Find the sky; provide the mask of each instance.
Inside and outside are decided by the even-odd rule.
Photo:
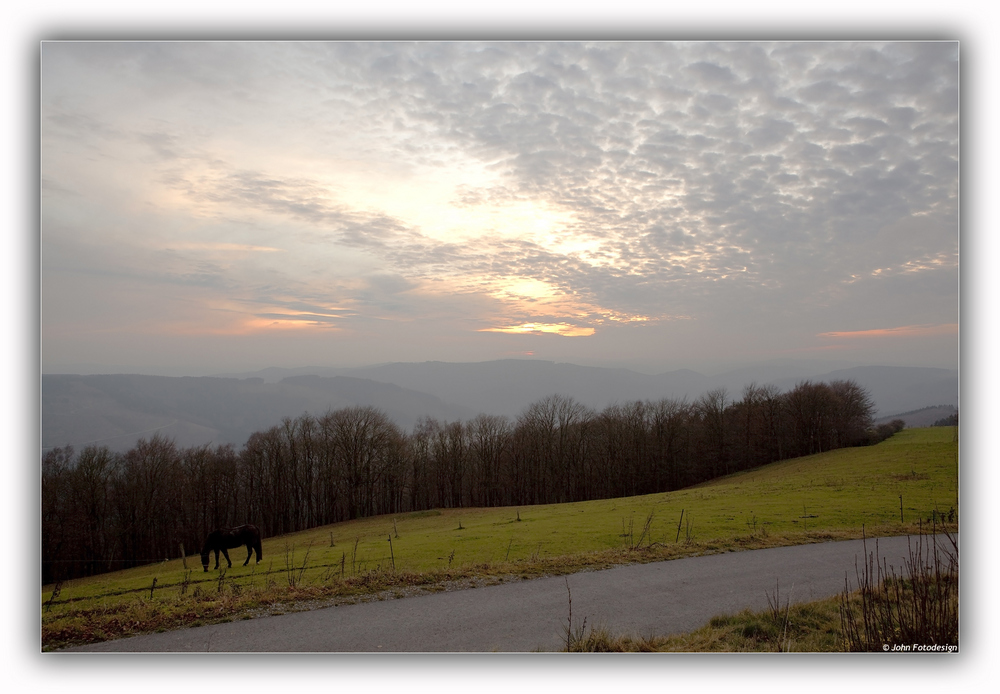
[[[959,349],[959,42],[572,42],[50,42],[40,45],[41,363],[43,372],[122,371],[200,375],[262,368],[530,358],[661,371],[687,367],[705,372],[778,358],[957,368]]]
[[[697,2],[424,2],[317,3],[313,0],[142,3],[39,0],[11,8],[0,27],[0,80],[7,98],[3,184],[8,220],[0,279],[12,329],[4,332],[4,355],[17,369],[3,405],[7,460],[38,460],[38,372],[84,364],[191,373],[260,367],[427,359],[480,360],[512,356],[645,365],[649,371],[740,361],[837,355],[861,362],[956,366],[957,253],[958,103],[957,48],[907,63],[897,44],[800,44],[777,54],[768,44],[737,44],[763,50],[770,60],[736,61],[734,51],[699,43],[676,46],[671,59],[622,63],[619,84],[588,66],[576,84],[538,58],[524,68],[579,95],[575,101],[535,101],[461,62],[444,71],[421,55],[418,66],[387,73],[387,63],[306,60],[281,70],[277,56],[229,46],[230,60],[211,63],[136,46],[129,60],[50,53],[48,40],[63,37],[401,37],[844,38],[959,38],[962,58],[962,221],[963,491],[971,526],[986,526],[996,467],[989,464],[995,390],[995,233],[997,52],[995,6],[977,0]],[[480,245],[451,248],[432,243],[423,223],[399,217],[385,202],[353,199],[361,171],[397,173],[365,191],[374,196],[428,185],[455,171],[419,158],[430,150],[441,159],[460,152],[483,177],[462,181],[501,202],[500,192],[554,205],[592,233],[615,233],[645,275],[594,269],[571,256],[556,269],[593,303],[646,315],[688,315],[689,319],[592,323],[590,336],[480,331],[525,323],[583,323],[576,316],[515,314],[489,290],[428,293],[431,258],[473,252],[503,239],[483,232]],[[673,246],[646,233],[643,247],[627,229],[652,229],[634,209],[662,221],[664,234],[687,222],[662,195],[652,206],[628,192],[638,170],[653,180],[684,180],[680,204],[703,224],[688,240],[752,238],[750,264],[768,283],[713,279],[688,263],[662,261]],[[77,669],[42,668],[24,634],[37,627],[37,615],[26,601],[20,628],[7,630],[6,650],[25,652],[11,676],[103,691],[134,687],[135,668],[102,669],[92,682]],[[972,684],[992,673],[992,661],[969,652],[961,669],[825,669],[822,691],[907,677],[954,687],[956,675]],[[8,545],[37,553],[37,476],[31,466],[9,465],[4,507]],[[357,311],[320,331],[249,329],[258,314],[289,312],[268,302],[284,295]],[[753,172],[739,150],[763,147],[748,134],[763,125],[762,111],[794,126],[769,152],[815,196],[791,198],[788,185]],[[661,682],[660,669],[561,668],[558,681],[638,681]],[[230,201],[210,184],[238,172],[274,182],[273,197]],[[747,690],[821,681],[794,663],[776,677],[755,678],[739,667],[718,675]],[[641,72],[662,74],[657,94],[688,91],[688,100],[647,101],[659,138],[637,128],[643,89]],[[493,689],[549,681],[537,667],[491,669]],[[985,571],[967,573],[967,595],[988,614],[995,605],[984,545]],[[427,691],[458,670],[482,690],[482,667],[448,661],[448,673],[429,672]],[[974,623],[962,627],[977,653],[989,653],[996,635]],[[333,224],[337,212],[355,221],[373,218],[368,204],[399,226]],[[698,664],[671,663],[672,678],[704,684]],[[181,242],[282,248],[272,252],[178,247]],[[421,674],[406,666],[383,673],[413,689]],[[174,163],[142,137],[169,134]],[[368,683],[371,672],[344,661],[338,675]],[[920,259],[944,253],[952,259],[935,270],[917,270]],[[472,71],[480,100],[454,82],[462,70]],[[254,682],[288,680],[279,667],[253,672]],[[359,108],[379,95],[398,111],[375,109],[372,118]],[[546,259],[537,251],[512,270],[520,277]],[[303,216],[306,201],[329,214],[326,225]],[[854,116],[885,122],[887,132],[863,131]],[[315,291],[303,291],[324,261],[331,268]],[[586,148],[560,150],[575,125]],[[504,270],[514,251],[490,255],[488,264]],[[889,119],[896,107],[915,109],[910,123]],[[419,91],[428,69],[439,76],[438,89]],[[710,188],[712,172],[728,177],[729,191]],[[761,224],[754,214],[781,214],[782,224]],[[543,113],[567,127],[541,129]],[[281,143],[281,155],[263,156],[269,143]],[[393,295],[387,276],[407,279]],[[823,96],[823,84],[843,86],[834,96]],[[311,198],[292,183],[317,185]],[[851,144],[866,162],[848,162]],[[951,168],[941,176],[941,146]]]

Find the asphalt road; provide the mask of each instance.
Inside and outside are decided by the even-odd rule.
[[[558,650],[564,644],[571,591],[573,625],[603,626],[614,634],[663,635],[690,631],[705,625],[712,616],[735,613],[745,608],[764,610],[777,585],[782,605],[788,597],[793,604],[828,597],[843,591],[846,577],[856,587],[856,567],[863,567],[865,556],[862,541],[847,541],[721,554],[572,574],[567,577],[544,578],[473,589],[335,607],[133,637],[65,650],[99,652],[518,652]],[[907,537],[879,538],[877,555],[900,572],[909,553]],[[867,540],[868,553],[876,551],[875,540]]]

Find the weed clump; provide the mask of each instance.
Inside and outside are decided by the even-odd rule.
[[[919,535],[905,562],[905,573],[901,574],[879,559],[877,541],[875,551],[867,556],[864,568],[857,570],[858,590],[852,593],[847,583],[840,603],[841,627],[844,649],[853,652],[878,652],[916,649],[931,652],[952,652],[958,649],[958,548],[956,537],[945,532],[945,542],[940,542],[936,534],[929,536]]]

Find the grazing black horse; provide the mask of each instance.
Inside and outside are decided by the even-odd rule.
[[[261,561],[262,556],[261,541],[259,530],[255,525],[249,524],[229,529],[218,529],[209,533],[201,553],[201,558],[205,573],[208,571],[209,557],[210,552],[214,550],[216,562],[215,569],[219,569],[219,556],[220,550],[225,557],[230,568],[232,566],[227,549],[246,546],[248,553],[244,566],[248,564],[255,550],[257,564]]]

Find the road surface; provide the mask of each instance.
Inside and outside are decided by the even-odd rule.
[[[765,610],[777,584],[782,605],[788,597],[792,604],[829,597],[843,591],[846,577],[856,587],[856,567],[864,568],[864,550],[861,540],[805,545],[704,556],[502,584],[494,586],[326,608],[127,638],[65,650],[111,652],[510,652],[555,651],[564,646],[571,591],[573,626],[604,627],[612,634],[659,635],[688,632],[705,625],[712,616],[735,613],[745,608]],[[907,537],[879,538],[877,553],[899,572],[909,554]],[[876,540],[867,540],[868,553],[876,550]]]

